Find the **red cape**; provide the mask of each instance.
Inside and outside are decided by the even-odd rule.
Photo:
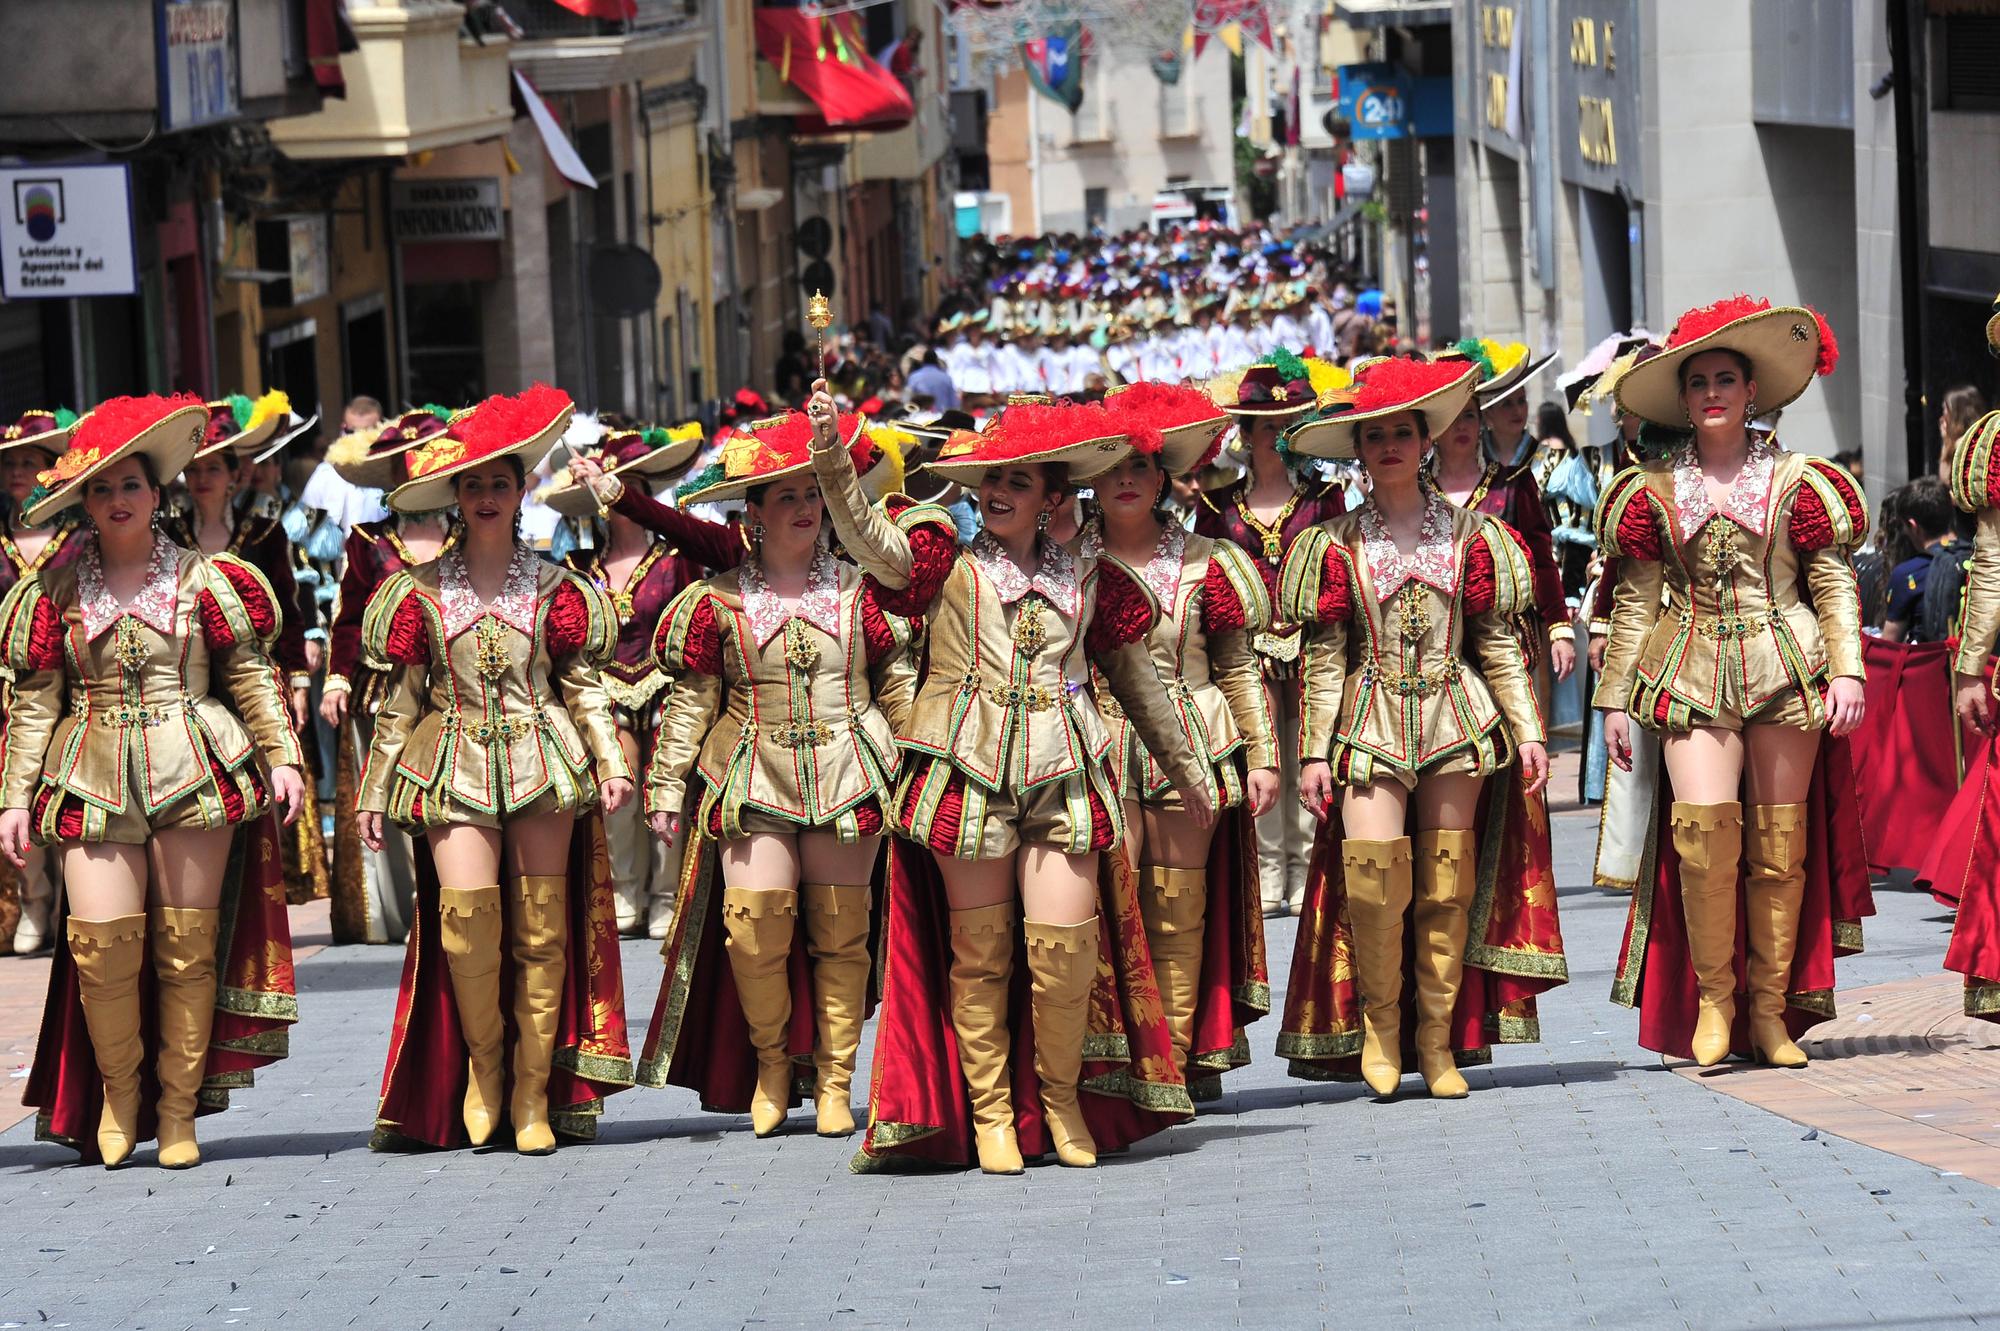
[[[221,900],[216,1009],[197,1115],[208,1115],[228,1108],[230,1091],[251,1086],[257,1068],[288,1056],[289,1026],[297,1020],[297,1004],[281,856],[282,833],[275,814],[267,814],[243,825],[234,837]],[[67,946],[59,941],[54,952],[40,1035],[23,1102],[37,1110],[36,1136],[75,1148],[87,1162],[99,1160],[95,1137],[104,1089],[84,1018],[76,972]],[[142,1036],[140,1142],[155,1135],[158,1085],[153,1072],[158,1046],[156,988],[150,958],[140,971],[139,990]],[[60,919],[54,936],[64,936]]]
[[[1835,958],[1862,951],[1862,920],[1875,914],[1848,742],[1828,736],[1822,739],[1807,802],[1807,878],[1785,1020],[1793,1039],[1834,1015]],[[1657,1052],[1691,1060],[1698,997],[1681,904],[1679,864],[1667,825],[1671,801],[1662,778],[1639,880],[1632,901],[1611,1000],[1640,1010],[1639,1044]],[[1732,1034],[1732,1053],[1750,1056],[1749,1004],[1741,998],[1745,947],[1739,892],[1737,1018]]]
[[[1965,750],[1953,712],[1952,643],[1901,644],[1864,634],[1866,713],[1850,744],[1868,863],[1876,873],[1922,866],[1933,852],[1939,827],[1959,790]]]

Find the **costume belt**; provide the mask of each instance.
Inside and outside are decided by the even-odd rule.
[[[107,723],[120,729],[133,728],[151,728],[163,724],[185,705],[186,698],[163,703],[147,704],[120,704],[104,709],[99,713]]]
[[[1049,710],[1060,700],[1063,690],[1038,685],[991,687],[984,686],[979,675],[969,672],[961,680],[961,691],[965,693],[983,693],[997,705],[1010,708],[1018,707],[1033,712]]]
[[[1758,614],[1743,616],[1733,615],[1697,616],[1690,612],[1682,612],[1681,622],[1684,627],[1691,627],[1703,637],[1718,641],[1742,641],[1760,632],[1769,624],[1769,616]]]
[[[1427,697],[1443,693],[1457,676],[1456,664],[1448,663],[1427,671],[1407,672],[1382,666],[1371,661],[1362,668],[1362,680],[1365,685],[1377,686],[1400,697]]]
[[[447,731],[456,730],[477,743],[510,742],[527,737],[542,725],[541,717],[504,717],[496,720],[483,718],[473,721],[464,719],[456,710],[444,713],[443,725]]]
[[[764,726],[751,722],[744,726],[744,737],[758,741],[767,741],[779,748],[792,751],[815,748],[829,743],[861,717],[867,709],[857,707],[844,714]]]

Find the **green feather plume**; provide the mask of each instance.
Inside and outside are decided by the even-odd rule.
[[[720,460],[711,464],[676,488],[676,500],[683,500],[692,493],[720,483],[726,478],[725,468]]]
[[[1285,381],[1310,380],[1310,371],[1302,359],[1287,349],[1277,347],[1266,358],[1265,363],[1276,369]]]
[[[54,410],[54,418],[56,425],[59,429],[66,429],[76,424],[79,418],[76,413],[66,408],[59,407]]]
[[[1482,375],[1482,380],[1490,380],[1496,377],[1496,369],[1483,343],[1478,338],[1466,338],[1460,340],[1453,345],[1452,349],[1478,364]]]

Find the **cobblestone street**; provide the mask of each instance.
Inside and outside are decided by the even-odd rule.
[[[1634,1019],[1605,998],[1625,904],[1586,887],[1591,816],[1569,812],[1556,819],[1571,984],[1544,1003],[1545,1046],[1501,1051],[1463,1103],[1431,1103],[1412,1076],[1399,1102],[1374,1104],[1360,1088],[1290,1082],[1269,1053],[1275,1020],[1252,1031],[1259,1058],[1216,1110],[1088,1173],[1039,1167],[1023,1178],[851,1176],[851,1145],[817,1140],[806,1125],[758,1143],[744,1122],[701,1114],[687,1092],[631,1091],[613,1098],[599,1143],[532,1160],[504,1151],[400,1157],[365,1149],[400,949],[325,949],[302,962],[295,1051],[223,1118],[204,1120],[207,1164],[189,1173],[77,1168],[20,1122],[0,1138],[0,1198],[18,1241],[0,1267],[0,1324],[61,1327],[891,1326],[1481,1324],[1716,1327],[1949,1326],[1999,1321],[2000,1193],[1973,1178],[1983,1162],[1926,1164],[1884,1153],[1743,1102],[1783,1075],[1740,1069],[1694,1078],[1663,1070],[1633,1044]],[[1984,1112],[1982,1131],[2000,1134],[2000,1096],[1967,1083],[1956,1037],[1897,1042],[1894,1005],[1843,998],[1843,1028],[1878,1042],[1834,1037],[1773,1107],[1809,1118],[1799,1087],[1869,1077],[1877,1115],[1927,1133],[1936,1105],[1895,1116],[1878,1101],[1943,1077],[1961,1124]],[[1864,956],[1843,964],[1843,986],[1923,990],[1940,957],[1947,925],[1928,897],[1886,891]],[[631,1012],[649,1013],[660,967],[649,943],[626,946]],[[1291,933],[1272,930],[1273,980],[1286,975]]]

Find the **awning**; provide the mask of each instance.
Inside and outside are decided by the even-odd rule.
[[[868,53],[858,16],[852,13],[823,17],[798,9],[761,6],[754,10],[756,43],[761,56],[776,68],[781,78],[806,95],[820,111],[820,115],[795,117],[795,132],[802,134],[848,133],[857,130],[891,130],[907,124],[916,117],[912,93]]]
[[[524,112],[532,119],[552,164],[563,177],[577,187],[596,189],[595,178],[538,92],[519,69],[512,70],[517,115]]]

